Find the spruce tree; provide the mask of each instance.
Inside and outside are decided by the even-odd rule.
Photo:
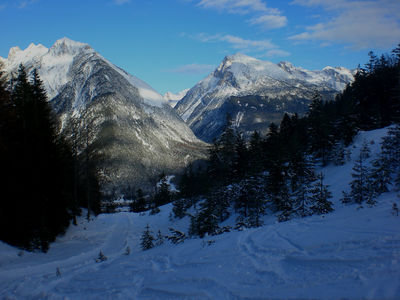
[[[358,158],[355,162],[353,169],[353,173],[351,174],[354,180],[350,183],[351,189],[350,193],[352,201],[356,203],[361,204],[366,201],[369,203],[372,201],[373,196],[371,188],[370,174],[370,170],[367,165],[367,160],[369,156],[370,151],[366,142],[364,142],[359,154]]]
[[[337,141],[334,146],[331,153],[331,159],[334,164],[338,166],[344,165],[346,161],[346,154],[345,147],[343,141]]]
[[[173,196],[170,190],[170,186],[167,179],[167,176],[163,173],[161,176],[161,180],[157,188],[156,194],[154,196],[154,207],[158,207],[171,202],[173,197]]]
[[[155,239],[152,233],[148,224],[147,224],[143,233],[141,237],[141,244],[142,250],[146,250],[150,249],[154,247],[154,241]]]
[[[238,195],[236,195],[235,200],[235,209],[239,214],[237,221],[245,224],[249,227],[258,227],[262,225],[261,218],[265,211],[265,194],[263,188],[262,179],[258,177],[254,176],[250,176],[242,181],[239,185],[240,187]]]
[[[2,164],[3,172],[6,172],[9,179],[8,184],[4,187],[7,204],[6,214],[1,214],[2,221],[9,229],[9,233],[0,232],[0,238],[4,241],[13,245],[30,250],[40,250],[46,252],[57,235],[64,232],[74,214],[78,213],[73,197],[73,186],[74,176],[72,168],[73,159],[70,147],[56,131],[57,123],[53,116],[51,107],[47,101],[46,94],[37,71],[33,70],[32,81],[29,81],[25,68],[21,65],[19,69],[18,77],[14,82],[9,100],[11,105],[7,107],[12,123],[8,123],[10,133],[16,134],[10,139],[1,133],[0,140],[4,139],[9,162]],[[9,200],[12,192],[13,202]]]
[[[142,212],[146,210],[146,206],[147,206],[146,200],[143,194],[143,191],[139,188],[136,192],[135,198],[130,205],[130,211],[133,212]]]
[[[173,202],[173,206],[172,210],[175,218],[179,218],[179,219],[183,218],[186,214],[185,207],[185,199],[178,199]]]
[[[211,235],[214,234],[219,227],[218,224],[218,205],[216,202],[214,197],[207,197],[204,202],[201,203],[199,212],[195,215],[191,217],[191,221],[190,225],[189,234],[192,235],[203,237],[207,234]]]
[[[312,185],[316,179],[314,170],[314,166],[312,162],[308,157],[301,153],[298,153],[297,158],[292,160],[289,166],[289,171],[291,183],[291,190],[292,212],[302,217],[305,217],[313,214],[312,208],[314,200],[312,193]]]
[[[332,196],[331,192],[328,190],[328,186],[323,183],[324,176],[323,173],[319,173],[316,177],[316,181],[313,184],[313,186],[311,192],[311,196],[313,200],[313,203],[311,207],[313,213],[320,214],[325,214],[333,211],[332,202],[328,200],[333,197]]]
[[[248,171],[249,165],[249,151],[248,151],[246,143],[241,133],[237,132],[236,131],[235,153],[235,155],[233,165],[233,171],[236,178],[243,178]]]

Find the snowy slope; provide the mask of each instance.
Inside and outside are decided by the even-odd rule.
[[[240,131],[249,131],[260,130],[259,125],[263,122],[267,128],[271,122],[280,119],[285,112],[303,114],[316,91],[320,92],[326,99],[332,99],[335,94],[343,89],[349,83],[353,81],[353,75],[351,71],[342,67],[337,68],[327,67],[319,71],[311,71],[295,66],[288,62],[275,63],[259,60],[239,53],[225,58],[216,70],[189,90],[184,98],[174,107],[198,137],[206,141],[211,141],[220,134],[220,128],[224,126],[225,119],[227,112],[234,119],[241,115],[241,123],[237,125]],[[254,96],[252,103],[241,101],[240,97],[247,97]],[[245,105],[238,105],[244,102]]]
[[[172,245],[168,242],[147,251],[140,250],[140,236],[147,223],[154,232],[160,230],[167,235],[169,226],[186,231],[188,224],[188,218],[177,221],[169,218],[171,205],[163,206],[160,214],[152,216],[129,213],[102,215],[88,223],[82,219],[77,227],[71,227],[66,234],[54,243],[47,254],[37,253],[24,253],[19,257],[16,249],[0,243],[0,298],[5,299],[222,299],[399,299],[400,292],[400,217],[394,216],[391,210],[393,201],[399,203],[399,199],[395,192],[383,194],[375,207],[359,209],[357,205],[342,206],[339,199],[351,178],[349,172],[364,139],[376,142],[371,145],[373,155],[377,153],[380,139],[386,130],[379,130],[360,134],[353,148],[353,161],[341,167],[328,166],[322,170],[334,196],[334,212],[328,215],[316,216],[277,223],[275,216],[265,216],[263,227],[232,232],[202,239],[190,239],[179,245]],[[100,250],[109,258],[100,264],[94,261]],[[131,250],[130,256],[124,254],[128,245]],[[61,271],[61,276],[56,275],[57,268]]]

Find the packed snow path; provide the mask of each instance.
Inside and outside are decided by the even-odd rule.
[[[26,252],[20,257],[16,249],[0,244],[0,299],[227,299],[336,298],[400,299],[400,218],[391,214],[391,201],[397,196],[393,193],[384,196],[376,208],[340,207],[330,215],[298,219],[283,223],[275,223],[273,217],[266,217],[265,222],[270,224],[259,228],[235,231],[218,236],[201,239],[190,239],[179,245],[172,245],[167,241],[162,245],[146,251],[140,250],[140,236],[147,222],[153,231],[161,230],[164,234],[168,234],[168,227],[183,228],[187,227],[187,220],[169,221],[170,206],[163,207],[161,214],[153,216],[125,213],[102,215],[88,223],[82,219],[79,225],[71,228],[64,237],[58,239],[47,254]],[[95,262],[100,250],[107,256],[107,260],[100,263]],[[128,245],[131,250],[130,255],[124,255]],[[61,275],[56,275],[58,267]]]

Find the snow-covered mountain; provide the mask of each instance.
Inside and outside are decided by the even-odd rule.
[[[163,95],[164,100],[165,100],[172,106],[170,107],[175,107],[178,102],[186,95],[189,90],[190,89],[185,89],[175,94],[171,92],[168,92]]]
[[[168,172],[176,170],[189,162],[202,156],[204,144],[196,138],[190,129],[162,96],[144,82],[114,65],[86,44],[64,38],[59,40],[49,49],[41,45],[32,44],[24,51],[16,47],[12,48],[7,59],[2,59],[6,73],[15,75],[21,62],[29,71],[36,67],[46,89],[50,101],[63,124],[63,128],[67,127],[71,118],[75,116],[80,117],[82,126],[92,122],[83,119],[95,119],[96,129],[94,140],[97,149],[105,158],[103,166],[108,190],[112,188],[124,189],[128,186],[138,187],[163,171]]]
[[[177,246],[166,240],[160,245],[144,252],[141,248],[141,236],[147,224],[155,236],[159,229],[162,235],[168,235],[171,227],[187,233],[190,216],[179,219],[171,218],[172,204],[163,206],[160,213],[155,215],[132,213],[103,214],[89,222],[82,217],[76,226],[71,226],[64,236],[58,238],[47,253],[31,253],[0,243],[0,298],[7,299],[174,299],[400,299],[400,216],[396,216],[392,208],[393,203],[400,203],[395,189],[378,197],[376,206],[345,205],[340,202],[342,191],[349,188],[352,168],[364,141],[368,141],[371,147],[371,160],[379,153],[379,144],[387,129],[359,133],[354,144],[349,146],[352,152],[352,160],[341,166],[330,165],[322,169],[332,195],[335,212],[277,223],[277,217],[269,214],[263,217],[264,226],[256,228],[248,228],[218,235],[187,239]],[[223,225],[233,225],[237,216],[232,209],[232,215]],[[108,258],[104,262],[95,263],[100,250]]]
[[[256,130],[265,131],[271,121],[279,121],[284,112],[303,114],[307,110],[309,101],[317,90],[326,98],[332,98],[334,94],[342,90],[349,83],[353,81],[353,74],[349,69],[327,67],[320,71],[311,71],[296,67],[287,61],[276,64],[267,61],[263,61],[241,54],[236,54],[226,57],[216,70],[189,90],[184,98],[174,107],[199,138],[208,141],[219,135],[226,119],[226,113],[230,114],[239,130],[249,132]]]

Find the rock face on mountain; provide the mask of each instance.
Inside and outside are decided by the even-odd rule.
[[[307,111],[310,101],[317,91],[326,99],[331,99],[349,83],[353,81],[353,74],[349,69],[327,67],[320,71],[309,71],[301,68],[295,67],[289,62],[283,62],[276,64],[267,61],[263,61],[241,54],[236,54],[231,56],[227,56],[216,70],[189,90],[186,95],[175,107],[177,111],[192,129],[198,138],[208,142],[219,136],[226,122],[226,116],[229,112],[235,126],[241,131],[248,135],[255,130],[265,133],[271,122],[279,122],[285,112],[302,114]]]
[[[205,144],[197,139],[190,129],[164,99],[147,84],[112,64],[88,45],[64,38],[58,41],[49,49],[41,45],[31,44],[24,52],[18,48],[12,48],[7,59],[2,59],[6,72],[15,74],[20,63],[24,64],[28,71],[37,68],[46,89],[49,99],[61,121],[64,129],[69,126],[72,119],[79,120],[78,124],[86,130],[94,130],[91,141],[103,158],[101,165],[104,175],[104,191],[122,192],[126,187],[151,189],[151,180],[162,172],[174,172],[194,160],[204,157]],[[94,127],[86,128],[90,123]]]

